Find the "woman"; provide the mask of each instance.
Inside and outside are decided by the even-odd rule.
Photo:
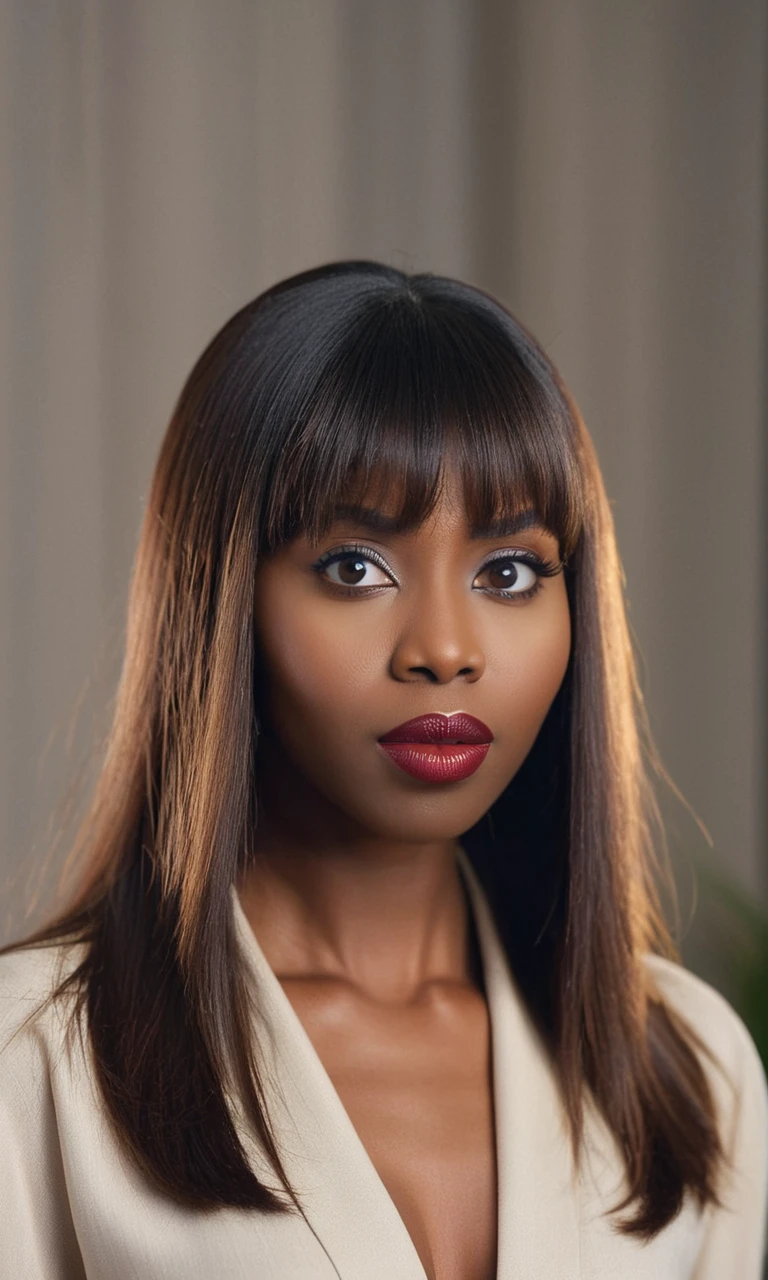
[[[90,813],[76,844],[80,884],[62,915],[2,957],[0,1270],[15,1276],[392,1280],[617,1279],[757,1280],[763,1243],[768,1112],[763,1071],[745,1027],[719,995],[673,962],[649,875],[654,826],[612,523],[595,457],[577,411],[543,350],[494,299],[454,281],[358,262],[333,264],[286,280],[237,313],[213,340],[189,376],[162,446],[141,537],[130,598],[126,655],[109,746]]]

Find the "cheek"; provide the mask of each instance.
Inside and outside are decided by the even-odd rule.
[[[366,688],[380,661],[373,635],[369,646],[364,635],[351,632],[338,605],[323,610],[315,599],[311,608],[302,607],[302,601],[284,601],[277,592],[271,599],[266,591],[259,603],[257,622],[259,661],[264,677],[261,701],[275,730],[286,744],[298,736],[327,737],[329,733],[353,735],[357,719],[364,714]]]
[[[551,593],[546,608],[528,610],[517,627],[508,629],[504,644],[496,647],[491,664],[499,675],[493,682],[498,689],[497,738],[508,768],[516,769],[528,753],[564,678],[570,657],[571,639],[570,616],[565,589],[561,594]]]

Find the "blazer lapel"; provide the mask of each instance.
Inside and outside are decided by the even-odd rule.
[[[252,931],[233,886],[233,904],[238,938],[254,982],[254,1013],[267,1108],[290,1181],[300,1196],[306,1221],[323,1246],[342,1280],[427,1280],[425,1272],[405,1225],[350,1119],[312,1043]],[[491,1027],[493,1084],[498,1175],[498,1280],[575,1280],[580,1275],[578,1197],[566,1124],[553,1070],[518,993],[482,887],[466,854],[460,847],[457,861],[466,884],[478,934]],[[244,1134],[255,1167],[268,1183],[277,1186],[275,1177],[253,1140]]]
[[[238,936],[255,983],[255,1011],[258,1015],[257,1042],[261,1048],[260,1064],[265,1076],[265,1100],[288,1177],[299,1196],[307,1223],[325,1249],[341,1280],[428,1280],[408,1231],[349,1117],[309,1037],[257,941],[233,887],[233,902]],[[248,1148],[258,1172],[277,1189],[277,1179],[254,1143],[248,1139]]]
[[[484,892],[467,854],[461,848],[458,859],[472,902],[482,960],[492,1032],[492,1057],[498,1173],[498,1280],[523,1277],[527,1280],[573,1280],[580,1275],[579,1192],[564,1109],[550,1060],[518,992]]]

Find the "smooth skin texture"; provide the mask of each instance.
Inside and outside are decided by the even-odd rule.
[[[408,1230],[428,1275],[443,1280],[489,1280],[496,1275],[497,1194],[489,1021],[474,930],[455,859],[458,837],[485,814],[525,760],[565,674],[572,639],[564,574],[538,578],[530,568],[488,561],[503,551],[559,564],[558,541],[538,523],[507,538],[470,539],[456,472],[446,465],[438,505],[420,530],[406,534],[374,534],[345,522],[336,524],[317,546],[300,537],[257,565],[255,619],[264,692],[259,757],[259,818],[252,865],[238,887],[245,913]],[[392,727],[419,714],[461,711],[478,716],[495,736],[481,768],[461,782],[427,783],[410,778],[389,759],[376,740]],[[357,550],[317,571],[318,558],[351,542],[380,556],[386,570]]]

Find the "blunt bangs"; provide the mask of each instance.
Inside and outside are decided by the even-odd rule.
[[[390,281],[362,279],[369,293],[342,333],[330,320],[325,359],[319,360],[314,385],[305,397],[306,410],[285,424],[280,460],[273,463],[271,488],[260,539],[262,550],[273,550],[301,534],[316,543],[330,529],[337,506],[355,503],[386,507],[401,533],[415,529],[429,516],[438,498],[443,470],[449,462],[458,468],[470,531],[481,530],[494,519],[532,508],[558,542],[565,561],[578,543],[584,519],[584,489],[571,414],[543,351],[500,305],[473,288],[426,275],[404,278],[392,271]]]

